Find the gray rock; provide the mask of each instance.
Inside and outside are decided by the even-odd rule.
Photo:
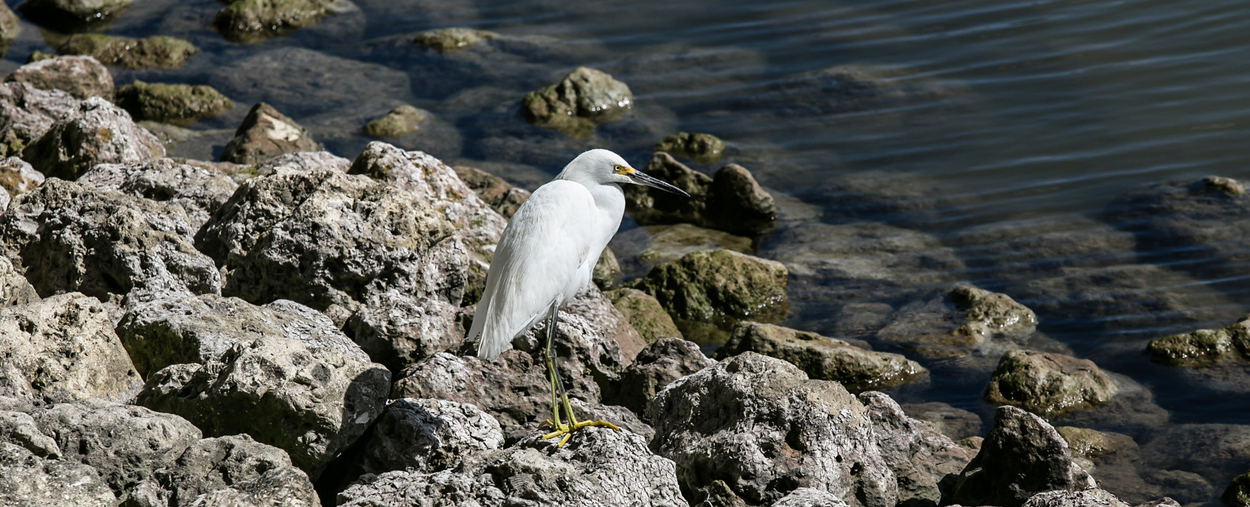
[[[991,378],[985,393],[986,400],[992,403],[1015,405],[1043,416],[1055,416],[1070,412],[1094,407],[1109,400],[1118,393],[1118,386],[1091,361],[1079,359],[1070,356],[1020,350],[1013,350],[1004,354]]]
[[[6,257],[0,256],[0,307],[4,307],[22,305],[39,301],[40,297],[35,289],[20,272],[14,269],[13,264]]]
[[[235,0],[218,12],[211,25],[228,40],[235,43],[250,44],[258,42],[316,24],[325,16],[333,11],[335,2],[323,0],[298,0],[283,2],[271,2],[259,0]]]
[[[167,36],[155,36],[137,39],[93,33],[78,33],[68,37],[57,49],[60,54],[89,55],[106,65],[140,69],[151,68],[174,69],[181,67],[197,50],[193,45],[185,40]]]
[[[409,78],[403,71],[376,64],[332,56],[308,49],[295,47],[284,47],[260,52],[217,69],[210,75],[208,84],[222,93],[240,102],[256,101],[282,105],[285,113],[301,118],[306,116],[334,111],[344,115],[363,107],[362,98],[376,97],[394,101],[411,102],[411,88]],[[358,122],[353,129],[360,127]]]
[[[133,0],[37,0],[32,2],[22,4],[21,11],[42,25],[51,27],[62,32],[70,32],[86,26],[93,26],[108,22],[116,17],[131,4]]]
[[[413,106],[405,104],[390,111],[382,117],[367,123],[361,130],[366,134],[376,138],[389,137],[399,137],[405,134],[419,130],[423,122],[429,117],[431,113],[419,109]]]
[[[408,470],[420,473],[431,473],[454,468],[474,455],[501,448],[504,442],[504,436],[498,422],[488,414],[471,405],[442,400],[402,398],[390,401],[377,422],[363,438],[364,456],[360,464],[365,472],[377,474],[395,470]]]
[[[92,467],[74,462],[40,458],[22,447],[0,441],[0,504],[19,506],[71,505],[86,507],[115,507],[118,501],[106,483]]]
[[[19,446],[42,458],[61,459],[62,453],[56,440],[44,433],[29,413],[9,410],[0,410],[0,442]]]
[[[926,423],[952,440],[958,441],[981,434],[981,418],[975,413],[954,407],[948,404],[940,402],[926,402],[924,403],[901,404],[902,409],[908,416]]]
[[[326,464],[359,438],[381,412],[390,386],[390,374],[383,366],[371,362],[359,347],[340,334],[336,336],[313,329],[289,339],[273,337],[235,345],[219,358],[200,365],[173,365],[153,374],[136,401],[143,406],[183,416],[211,436],[247,433],[257,440],[287,450],[294,464],[315,479]],[[274,307],[287,306],[286,311],[314,313],[291,302],[275,302]],[[323,317],[320,328],[333,327]]]
[[[800,486],[827,491],[854,506],[895,506],[898,496],[896,480],[876,442],[868,409],[837,383],[809,379],[801,370],[787,362],[748,352],[676,381],[657,394],[648,411],[657,431],[649,447],[677,463],[678,477],[687,497],[698,498],[698,491],[713,480],[724,480],[735,495],[752,504],[767,504],[778,500]]]
[[[641,186],[629,186],[625,188],[627,211],[641,225],[687,223],[740,235],[753,236],[771,231],[776,225],[776,205],[772,196],[759,185],[748,170],[736,164],[726,165],[709,177],[682,164],[663,151],[653,154],[643,172],[670,183],[690,194],[689,198]]]
[[[308,172],[320,169],[328,169],[346,173],[350,169],[352,161],[325,151],[301,151],[277,156],[260,164],[254,176],[267,176],[277,173],[280,168],[292,171]]]
[[[620,385],[614,402],[633,411],[645,419],[647,408],[656,394],[665,387],[678,379],[697,372],[717,362],[704,356],[697,344],[678,338],[662,338],[644,347],[635,359],[621,374]]]
[[[151,83],[136,80],[130,84],[118,88],[114,94],[117,105],[128,111],[136,121],[152,121],[181,126],[186,126],[207,118],[211,118],[234,107],[233,102],[212,88],[206,85]]]
[[[530,192],[524,189],[512,185],[502,178],[476,168],[464,166],[456,166],[452,168],[459,178],[484,201],[503,217],[510,218],[524,201],[528,199]]]
[[[18,197],[0,219],[0,241],[6,255],[40,293],[45,295],[65,291],[79,291],[106,301],[129,293],[132,289],[173,290],[197,293],[220,293],[221,275],[211,259],[195,250],[190,241],[194,230],[181,207],[94,188],[90,185],[50,178],[44,185]]]
[[[98,398],[124,399],[133,394],[143,382],[115,333],[109,316],[98,300],[78,293],[69,293],[49,297],[41,301],[19,306],[0,308],[0,335],[7,338],[0,342],[0,356],[7,358],[0,366],[0,394],[53,403]]]
[[[114,86],[113,78],[105,66],[91,56],[62,56],[29,63],[24,65],[5,77],[4,82],[24,82],[43,90],[63,90],[79,100],[93,97],[112,98]]]
[[[962,472],[956,485],[952,501],[968,505],[1000,505],[1008,507],[1017,507],[1024,504],[1035,493],[1056,490],[1077,491],[1095,487],[1093,479],[1075,463],[1066,442],[1052,426],[1039,417],[1014,407],[1004,406],[996,412],[995,421],[979,452]]]
[[[615,431],[593,427],[581,430],[563,449],[542,440],[529,439],[512,448],[478,455],[472,464],[465,464],[456,469],[433,473],[398,471],[377,475],[367,475],[337,496],[339,505],[352,507],[405,505],[428,506],[478,505],[485,506],[521,505],[628,506],[685,506],[674,472],[673,462],[650,453],[643,438],[627,431]]]
[[[235,137],[225,145],[219,159],[223,161],[244,164],[257,164],[283,154],[302,151],[321,151],[321,145],[312,139],[304,128],[266,103],[260,102],[253,106],[236,132]]]
[[[619,262],[615,254],[610,247],[605,247],[597,261],[592,271],[592,280],[596,286],[603,290],[608,290],[615,286],[618,282],[621,276],[621,270]]]
[[[329,313],[336,323],[343,323],[370,294],[394,289],[415,297],[428,297],[458,306],[462,293],[468,256],[451,222],[432,205],[411,194],[361,176],[350,176],[329,168],[300,172],[279,169],[271,176],[249,179],[196,235],[196,245],[220,264],[227,275],[223,295],[235,295],[257,304],[284,297]]]
[[[29,164],[14,155],[0,161],[0,187],[12,197],[31,190],[43,184],[46,178]],[[0,214],[7,208],[7,204],[0,209]]]
[[[71,180],[75,179],[94,165],[104,163],[137,164],[165,156],[164,147],[156,137],[132,121],[128,113],[100,97],[92,97],[83,101],[74,115],[57,121],[44,135],[23,150],[22,157],[38,170],[48,176]]]
[[[933,506],[949,504],[958,475],[975,455],[976,451],[958,444],[922,422],[907,416],[899,405],[887,395],[879,392],[866,392],[857,396],[866,407],[873,423],[878,445],[887,464],[894,473],[898,486],[898,505],[909,506]]]
[[[1024,503],[1024,507],[1129,507],[1129,504],[1122,501],[1110,492],[1100,489],[1090,489],[1081,491],[1051,491],[1039,493],[1031,497]]]
[[[899,354],[872,351],[860,348],[845,341],[780,326],[743,321],[734,326],[730,339],[716,351],[716,358],[721,359],[749,351],[788,361],[801,369],[812,379],[837,381],[853,393],[896,386],[910,382],[928,372],[925,368]]]
[[[197,231],[207,221],[209,217],[229,199],[239,185],[227,176],[189,165],[167,158],[158,158],[139,165],[109,164],[99,164],[81,175],[78,182],[92,185],[102,190],[109,190],[154,201],[176,204],[184,209],[191,231]]]
[[[414,297],[401,291],[389,291],[382,293],[371,293],[356,312],[347,321],[343,329],[374,360],[396,373],[437,353],[458,348],[464,341],[465,330],[457,318],[458,307],[445,301],[426,297]]]
[[[278,448],[256,442],[246,434],[203,439],[196,441],[177,459],[176,463],[157,471],[158,482],[168,491],[168,507],[209,506],[254,506],[273,507],[297,505],[315,506],[320,504],[312,483],[304,472],[294,467],[286,453]]]
[[[24,148],[42,137],[56,121],[75,115],[79,107],[79,101],[66,92],[58,90],[41,90],[26,83],[2,83],[0,87],[0,156],[10,157],[21,154]]]
[[[558,130],[572,137],[587,137],[596,125],[620,119],[633,106],[634,98],[627,85],[598,70],[585,67],[579,67],[562,78],[560,82],[526,94],[522,101],[521,111],[528,121],[537,126]]]
[[[846,507],[847,503],[835,496],[824,491],[812,488],[799,488],[772,504],[772,507]]]
[[[575,367],[583,374],[591,376],[605,389],[615,381],[623,369],[630,364],[646,344],[629,322],[596,287],[589,286],[577,294],[562,310],[557,325],[557,343],[564,341],[568,343],[567,348],[561,350],[571,350],[572,354],[560,354],[567,359],[564,367]],[[540,353],[546,344],[545,322],[513,340],[512,345],[516,348],[535,355],[536,359],[541,360]]]
[[[440,30],[424,32],[418,35],[413,41],[417,45],[429,48],[442,53],[451,53],[466,49],[482,41],[497,38],[498,34],[486,31],[460,27],[453,27]]]
[[[606,292],[605,295],[611,300],[613,305],[629,322],[646,343],[654,343],[665,338],[681,338],[682,334],[672,319],[656,299],[652,296],[639,290],[625,287]]]

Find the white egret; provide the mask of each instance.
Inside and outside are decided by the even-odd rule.
[[[552,419],[546,422],[555,430],[541,437],[547,439],[562,436],[559,447],[567,442],[572,432],[587,426],[618,427],[606,421],[577,421],[559,375],[554,366],[553,339],[560,309],[591,282],[593,269],[603,250],[619,228],[625,206],[625,199],[620,184],[640,184],[687,196],[682,190],[634,169],[620,156],[608,150],[595,149],[583,153],[570,162],[554,180],[538,188],[515,212],[495,249],[482,296],[477,305],[468,339],[480,338],[477,356],[485,360],[493,360],[516,338],[545,318],[546,322],[546,346],[544,358],[552,391]],[[562,409],[568,423],[559,417]]]

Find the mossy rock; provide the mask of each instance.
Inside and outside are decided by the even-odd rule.
[[[214,18],[212,26],[228,40],[237,43],[248,44],[283,35],[304,27],[314,25],[329,13],[329,2],[318,0],[235,0],[218,12]]]
[[[155,36],[142,39],[135,39],[98,34],[74,34],[58,47],[58,52],[62,54],[89,55],[106,65],[119,66],[130,68],[156,68],[175,69],[181,67],[197,50],[191,43],[181,39],[165,36]]]
[[[429,117],[429,113],[409,105],[403,105],[393,109],[382,117],[367,123],[362,129],[365,134],[377,138],[395,138],[419,130],[421,124]]]
[[[523,97],[521,111],[524,116],[532,125],[557,130],[573,138],[587,138],[597,125],[617,120],[633,107],[634,98],[628,86],[624,83],[613,79],[611,75],[595,69],[580,67],[565,76],[560,82],[528,93]]]
[[[654,151],[663,151],[679,157],[688,158],[702,164],[712,164],[721,160],[725,145],[722,140],[710,134],[681,132],[677,134],[668,136],[654,147]]]
[[[676,261],[659,264],[653,267],[647,276],[636,283],[635,287],[655,297],[676,322],[687,321],[708,323],[727,331],[739,320],[750,320],[767,323],[778,322],[785,317],[789,309],[786,293],[787,269],[780,263],[728,250],[719,249],[689,253]]]
[[[1201,329],[1188,333],[1169,336],[1152,340],[1146,346],[1151,361],[1164,365],[1194,368],[1203,368],[1225,361],[1250,359],[1250,316],[1230,326],[1216,330]]]
[[[986,400],[995,404],[1016,406],[1045,417],[1060,416],[1074,411],[1090,409],[1109,400],[1119,392],[1117,384],[1091,361],[1063,355],[1022,350],[1012,350],[1003,355],[991,378],[985,394]]]
[[[451,53],[466,49],[482,41],[499,37],[495,33],[463,27],[454,27],[440,30],[425,32],[418,35],[413,42],[418,45],[432,49],[441,53]]]
[[[1073,455],[1092,460],[1111,450],[1112,446],[1105,434],[1093,429],[1068,426],[1061,426],[1055,428],[1068,444],[1069,448]]]
[[[605,293],[617,310],[621,312],[647,343],[654,343],[664,338],[682,338],[683,335],[669,315],[655,298],[644,292],[631,288],[619,288]]]
[[[129,112],[135,121],[152,121],[181,126],[186,126],[201,120],[213,117],[231,108],[235,105],[227,98],[209,86],[180,84],[150,83],[137,80],[120,88],[115,93],[115,103]]]

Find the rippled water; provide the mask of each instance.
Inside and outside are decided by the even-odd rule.
[[[895,308],[957,280],[1007,292],[1038,311],[1043,332],[1108,370],[1130,376],[1150,389],[1173,423],[1250,424],[1250,392],[1244,367],[1204,375],[1150,364],[1142,351],[1147,340],[1170,333],[1228,324],[1250,311],[1250,272],[1206,271],[1204,262],[1169,246],[1142,248],[1102,212],[1117,197],[1145,183],[1199,178],[1212,174],[1250,180],[1250,2],[1228,0],[930,1],[647,2],[357,0],[358,10],[333,15],[316,27],[254,45],[234,46],[206,28],[219,2],[140,1],[105,31],[131,37],[161,34],[187,38],[202,50],[180,71],[115,71],[118,85],[139,79],[214,84],[242,106],[193,128],[220,131],[189,155],[212,156],[255,100],[267,100],[302,123],[339,155],[352,158],[368,140],[353,130],[402,101],[436,112],[445,125],[438,144],[419,147],[446,159],[486,168],[533,187],[587,145],[527,127],[514,112],[520,94],[554,81],[579,64],[599,68],[630,84],[638,106],[632,124],[602,128],[597,141],[641,165],[658,136],[679,130],[715,133],[730,143],[733,158],[754,171],[762,184],[787,198],[780,231],[760,244],[758,255],[786,259],[816,240],[811,225],[884,224],[936,238],[925,274],[894,293],[868,298]],[[480,67],[443,65],[409,44],[412,33],[447,26],[469,26],[515,36],[543,35],[557,40],[560,50],[524,51]],[[320,75],[334,70],[305,69],[291,94],[272,83],[290,76],[286,71],[241,80],[238,62],[288,45],[379,65],[392,74]],[[829,104],[798,101],[791,92],[804,74],[847,64],[882,77],[890,93]],[[992,409],[979,399],[987,377],[937,361],[925,361],[934,372],[929,383],[895,391],[902,400],[942,400],[988,417]],[[847,303],[862,303],[863,295],[840,286],[798,286],[788,325],[837,335],[837,317]],[[1041,284],[1071,266],[1128,269],[1134,282],[1120,286],[1117,274],[1086,282],[1089,287],[1114,287],[1101,300]],[[5,73],[56,38],[28,26],[0,66]],[[1104,241],[1106,248],[1055,259],[1037,255],[1073,237]],[[262,67],[300,60],[287,53]],[[1209,477],[1219,494],[1227,478]]]

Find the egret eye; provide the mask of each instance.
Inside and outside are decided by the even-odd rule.
[[[632,168],[624,166],[618,164],[614,164],[613,169],[614,173],[620,175],[630,174],[635,171]]]

